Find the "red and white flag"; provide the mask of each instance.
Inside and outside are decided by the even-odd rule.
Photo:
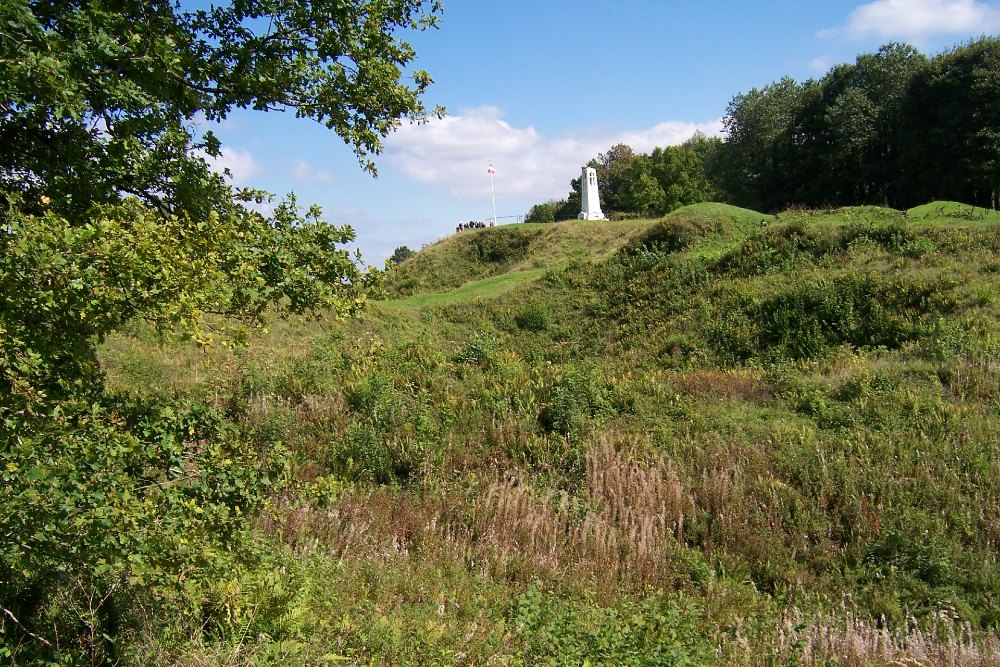
[[[492,175],[493,174],[495,173],[495,170],[492,164],[490,164],[488,168],[488,173]]]

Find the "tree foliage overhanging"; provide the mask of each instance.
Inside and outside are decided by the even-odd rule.
[[[420,96],[432,81],[424,71],[406,72],[415,54],[400,32],[433,27],[441,10],[435,0],[242,1],[189,10],[176,1],[52,2],[3,0],[0,5],[0,447],[0,661],[61,663],[117,661],[126,632],[174,616],[196,629],[227,628],[240,619],[240,578],[254,551],[247,526],[281,472],[281,444],[233,429],[222,415],[203,406],[135,399],[106,392],[95,348],[105,336],[140,318],[164,332],[209,341],[217,326],[256,326],[271,307],[298,314],[327,310],[346,315],[360,306],[373,275],[359,267],[342,245],[354,238],[352,229],[328,224],[315,206],[303,212],[291,196],[265,216],[252,205],[269,197],[261,191],[236,190],[210,169],[209,160],[220,156],[219,140],[201,127],[238,109],[287,110],[322,123],[342,137],[370,172],[383,139],[399,122],[428,116]]]
[[[687,204],[715,200],[769,213],[793,206],[819,207],[869,204],[906,209],[933,200],[952,200],[983,207],[1000,208],[1000,46],[999,38],[986,36],[930,58],[908,45],[893,43],[858,57],[854,63],[835,66],[821,78],[800,83],[788,77],[732,98],[723,121],[725,140],[696,135],[680,146],[653,149],[651,154],[636,153],[624,143],[613,147],[590,162],[598,171],[602,208],[612,216],[661,215]],[[574,179],[568,198],[550,205],[556,220],[576,217],[579,210],[579,183]]]

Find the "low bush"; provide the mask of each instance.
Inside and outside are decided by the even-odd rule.
[[[550,388],[539,416],[539,421],[545,431],[561,435],[575,440],[585,433],[589,419],[610,415],[611,405],[603,389],[595,381],[592,373],[577,369],[571,369]]]
[[[952,283],[945,279],[927,281],[915,280],[890,281],[873,274],[822,279],[800,279],[753,303],[726,303],[717,307],[724,314],[709,326],[709,340],[724,358],[742,361],[759,354],[769,354],[798,359],[822,357],[843,344],[869,349],[881,348],[896,349],[927,334],[934,327],[929,316],[947,314],[955,305]]]
[[[108,399],[102,404],[60,407],[40,424],[22,424],[17,438],[6,441],[0,507],[4,537],[0,560],[4,620],[0,632],[12,663],[102,664],[121,659],[120,638],[154,618],[184,618],[190,628],[230,628],[228,589],[235,586],[244,567],[255,562],[256,555],[248,521],[275,490],[284,468],[283,448],[272,442],[262,449],[251,448],[217,412],[199,405],[152,405]]]
[[[624,599],[615,607],[603,607],[584,601],[562,600],[531,586],[517,601],[510,618],[523,644],[521,659],[527,664],[551,666],[600,665],[642,666],[669,665],[676,667],[703,665],[710,658],[711,649],[699,627],[699,613],[697,609],[659,593],[637,600]]]
[[[544,331],[549,328],[552,318],[550,310],[542,305],[533,303],[525,305],[515,317],[515,322],[518,328],[522,330],[537,333]]]
[[[723,221],[697,217],[675,218],[669,217],[660,221],[647,232],[639,236],[629,243],[625,251],[642,248],[658,252],[675,252],[687,249],[706,236],[727,233],[732,231]]]
[[[482,263],[509,264],[524,259],[527,255],[533,237],[516,229],[506,229],[498,227],[476,235],[472,243],[476,258]]]

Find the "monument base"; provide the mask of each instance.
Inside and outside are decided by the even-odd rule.
[[[591,211],[592,212],[582,212],[578,215],[578,219],[585,220],[605,220],[606,218],[600,210],[595,212]]]

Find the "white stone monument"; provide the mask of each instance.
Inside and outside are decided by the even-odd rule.
[[[599,194],[596,169],[589,167],[583,167],[581,179],[581,212],[578,216],[578,219],[591,220],[604,220],[605,218],[600,206]]]

